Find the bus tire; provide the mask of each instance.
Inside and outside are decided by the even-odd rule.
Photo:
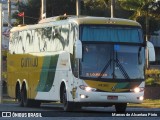
[[[19,87],[17,87],[16,90],[16,100],[17,100],[20,107],[23,107],[24,106],[22,97],[22,93]]]
[[[22,93],[22,99],[21,97],[23,104],[23,106],[26,107],[31,107],[31,100],[28,99],[27,95],[27,91],[25,85],[23,89],[22,87],[21,95]]]
[[[115,104],[115,108],[117,113],[124,113],[125,112],[127,107],[127,103],[117,103],[119,104]]]
[[[63,90],[63,107],[64,111],[73,111],[73,103],[68,101],[67,98],[67,93],[65,87]]]

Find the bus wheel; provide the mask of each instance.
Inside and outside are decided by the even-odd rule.
[[[63,107],[64,111],[72,111],[73,109],[73,104],[67,100],[67,93],[65,87],[63,90]]]
[[[27,92],[26,87],[24,87],[21,92],[22,96],[21,98],[23,102],[24,107],[30,107],[30,100],[28,100],[27,96]]]
[[[117,113],[124,113],[125,112],[127,107],[127,103],[117,103],[119,104],[115,104],[115,108]]]
[[[20,88],[17,88],[16,95],[16,99],[18,102],[19,106],[23,107],[24,106],[22,96],[22,92],[21,94]]]

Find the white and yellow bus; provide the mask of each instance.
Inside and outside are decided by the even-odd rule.
[[[18,99],[20,106],[40,106],[41,102],[60,101],[63,105],[65,111],[71,111],[84,106],[110,106],[115,105],[116,112],[125,112],[128,103],[140,103],[143,101],[145,82],[144,83],[145,75],[145,47],[146,43],[143,39],[141,25],[134,21],[116,18],[94,17],[59,16],[42,20],[39,24],[15,27],[11,30],[9,46],[9,52],[7,60],[8,80],[7,82],[8,86],[8,92],[9,96]]]

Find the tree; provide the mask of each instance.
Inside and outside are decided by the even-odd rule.
[[[84,1],[84,9],[81,9],[81,11],[83,15],[98,16],[109,16],[110,13],[109,12],[108,8],[109,4],[109,0],[104,0],[106,1],[102,0],[90,0],[88,1]]]
[[[154,1],[152,0],[119,0],[120,2],[120,4],[123,9],[133,11],[134,13],[131,17],[131,19],[136,19],[137,17],[145,14],[145,8],[144,10],[145,7],[148,3]]]
[[[73,15],[71,14],[75,15],[76,11],[76,5],[75,0],[47,0],[46,7],[47,12],[46,16],[49,17],[57,16],[58,15],[62,15],[66,13],[66,14]],[[40,20],[41,4],[40,0],[39,1],[38,3],[37,0],[28,0],[28,2],[26,4],[22,2],[18,2],[17,4],[19,13],[20,12],[24,12],[25,20],[25,24],[34,24],[38,22]],[[17,19],[16,24],[15,22],[16,26],[18,24],[22,24],[22,17],[20,17],[18,16],[18,12],[15,12],[13,16],[13,17]]]
[[[22,2],[17,2],[18,10],[18,12],[16,12],[13,14],[13,18],[16,18],[16,22],[15,25],[22,24],[23,22],[22,17],[20,17],[19,18],[18,13],[24,12],[24,23],[27,24],[33,24],[37,23],[40,19],[40,11],[41,3],[39,2],[36,1],[38,0],[28,0],[28,3],[26,4]]]
[[[152,16],[156,19],[159,19],[160,21],[160,1],[156,1],[158,2],[151,2],[149,6],[148,5],[149,9],[149,13],[153,15]]]
[[[99,16],[106,17],[110,17],[111,15],[111,0],[87,0],[85,1],[84,2],[84,9],[82,10],[82,14],[84,15]],[[123,18],[128,18],[130,15],[131,17],[132,11],[122,9],[122,7],[120,5],[118,0],[115,0],[115,6],[114,13],[114,17]]]
[[[148,10],[149,5],[154,3],[153,0],[115,0],[116,4],[115,5],[115,17],[122,18],[129,18],[129,17],[138,21],[143,24],[145,24],[145,21],[139,21],[141,16],[146,16],[147,10],[149,14],[149,16],[152,16],[155,20],[159,20],[158,17],[160,16],[159,12],[160,7],[159,6],[157,10],[153,10],[155,5],[154,5]],[[96,16],[110,17],[110,8],[111,0],[82,0],[81,3],[81,15]],[[47,7],[46,8],[47,12],[46,16],[49,17],[50,17],[67,14],[70,15],[75,15],[76,13],[76,0],[46,0],[47,4],[46,3]],[[40,0],[37,3],[37,0],[28,0],[28,3],[26,4],[19,2],[17,3],[19,12],[24,12],[25,16],[25,24],[34,24],[38,22],[40,20],[41,4]],[[18,12],[16,12],[13,17],[17,19],[17,22],[14,24],[22,24],[22,17],[18,17]],[[158,25],[155,26],[158,27]]]
[[[81,3],[81,15],[98,16],[110,17],[110,7],[111,1],[109,0],[82,0]],[[69,15],[75,15],[76,13],[76,0],[47,0],[46,3],[47,7],[46,8],[47,12],[46,16],[49,17],[57,16],[60,15],[64,15],[65,13]],[[19,13],[20,12],[24,12],[25,16],[25,24],[34,24],[38,22],[40,20],[41,2],[37,2],[37,0],[28,0],[28,3],[24,4],[25,3],[19,2],[17,4]],[[116,3],[115,13],[115,17],[118,17],[127,18],[133,13],[127,10],[123,10],[119,4],[119,2]],[[15,24],[22,24],[22,18],[17,16],[18,12],[17,12],[14,14],[14,18],[18,19],[17,20]]]
[[[148,28],[149,26],[148,30],[149,28],[148,35],[155,35],[155,33],[154,32],[159,30],[160,26],[159,25],[159,21],[154,18],[155,17],[149,16],[148,19],[149,22],[148,25],[149,23]],[[144,16],[140,16],[136,18],[136,21],[140,23],[143,29],[144,34],[146,34],[146,21],[145,23],[146,19],[146,16],[142,15]]]
[[[120,0],[120,4],[123,9],[133,11],[133,14],[130,18],[135,20],[139,22],[142,26],[143,28],[144,34],[146,34],[152,35],[156,30],[160,29],[159,25],[160,25],[159,23],[160,19],[156,18],[157,17],[154,17],[159,15],[159,11],[158,11],[160,7],[160,6],[157,5],[158,4],[158,3],[155,4],[154,0]],[[146,33],[146,19],[150,21],[147,22],[149,22],[149,26],[148,31],[149,29],[148,33]],[[157,6],[156,11],[155,9],[154,11],[156,4]],[[154,23],[154,27],[153,25],[152,23]]]
[[[47,17],[49,17],[61,15],[67,14],[70,15],[75,15],[76,13],[76,0],[47,0]]]

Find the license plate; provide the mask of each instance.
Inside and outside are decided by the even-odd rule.
[[[107,99],[110,100],[118,100],[118,96],[107,96]]]

